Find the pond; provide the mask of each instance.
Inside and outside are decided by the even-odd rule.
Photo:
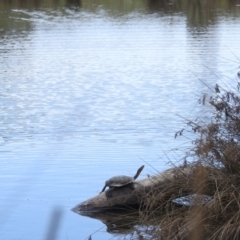
[[[205,110],[198,104],[198,99],[218,83],[226,88],[236,85],[238,81],[237,74],[240,64],[240,30],[240,1],[192,1],[130,0],[118,1],[108,0],[82,1],[78,0],[32,1],[15,0],[0,2],[0,165],[0,179],[0,233],[1,239],[49,239],[48,230],[53,214],[57,212],[59,217],[58,234],[50,239],[86,239],[92,234],[93,240],[123,237],[106,231],[106,227],[102,222],[75,214],[71,210],[75,205],[99,193],[103,187],[105,180],[115,175],[124,174],[132,176],[141,165],[145,166],[140,178],[155,174],[172,166],[169,162],[180,163],[185,153],[191,146],[192,136],[174,139],[175,132],[185,127],[186,119],[192,119],[205,114]]]

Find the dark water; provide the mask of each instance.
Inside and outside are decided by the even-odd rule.
[[[184,126],[184,120],[177,115],[192,119],[205,113],[197,103],[202,93],[207,91],[217,83],[227,88],[236,85],[240,62],[240,30],[240,1],[234,1],[127,1],[19,1],[0,1],[0,4],[0,175],[0,239],[47,239],[49,226],[55,208],[60,218],[56,239],[84,239],[94,232],[92,239],[110,239],[113,235],[106,232],[106,226],[101,222],[77,215],[70,211],[73,206],[99,193],[106,179],[116,174],[133,175],[138,167],[146,161],[152,166],[146,165],[141,177],[161,171],[169,167],[168,160],[179,161],[191,144],[191,139],[182,138],[174,139],[174,134]]]

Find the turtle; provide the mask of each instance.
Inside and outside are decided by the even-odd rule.
[[[137,171],[134,177],[124,176],[126,175],[115,176],[111,178],[105,182],[105,185],[100,193],[105,192],[103,191],[107,188],[105,187],[109,187],[109,189],[112,189],[122,187],[130,184],[134,182],[134,181],[140,174],[144,167],[144,165],[137,170]]]

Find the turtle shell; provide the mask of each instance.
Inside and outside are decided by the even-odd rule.
[[[133,182],[134,182],[134,178],[132,177],[121,175],[122,176],[117,176],[113,177],[106,181],[105,185],[109,187],[121,187],[129,184]]]

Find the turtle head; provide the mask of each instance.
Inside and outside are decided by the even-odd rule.
[[[133,178],[134,178],[134,180],[139,176],[144,167],[144,165],[140,167],[137,171],[137,172]]]

